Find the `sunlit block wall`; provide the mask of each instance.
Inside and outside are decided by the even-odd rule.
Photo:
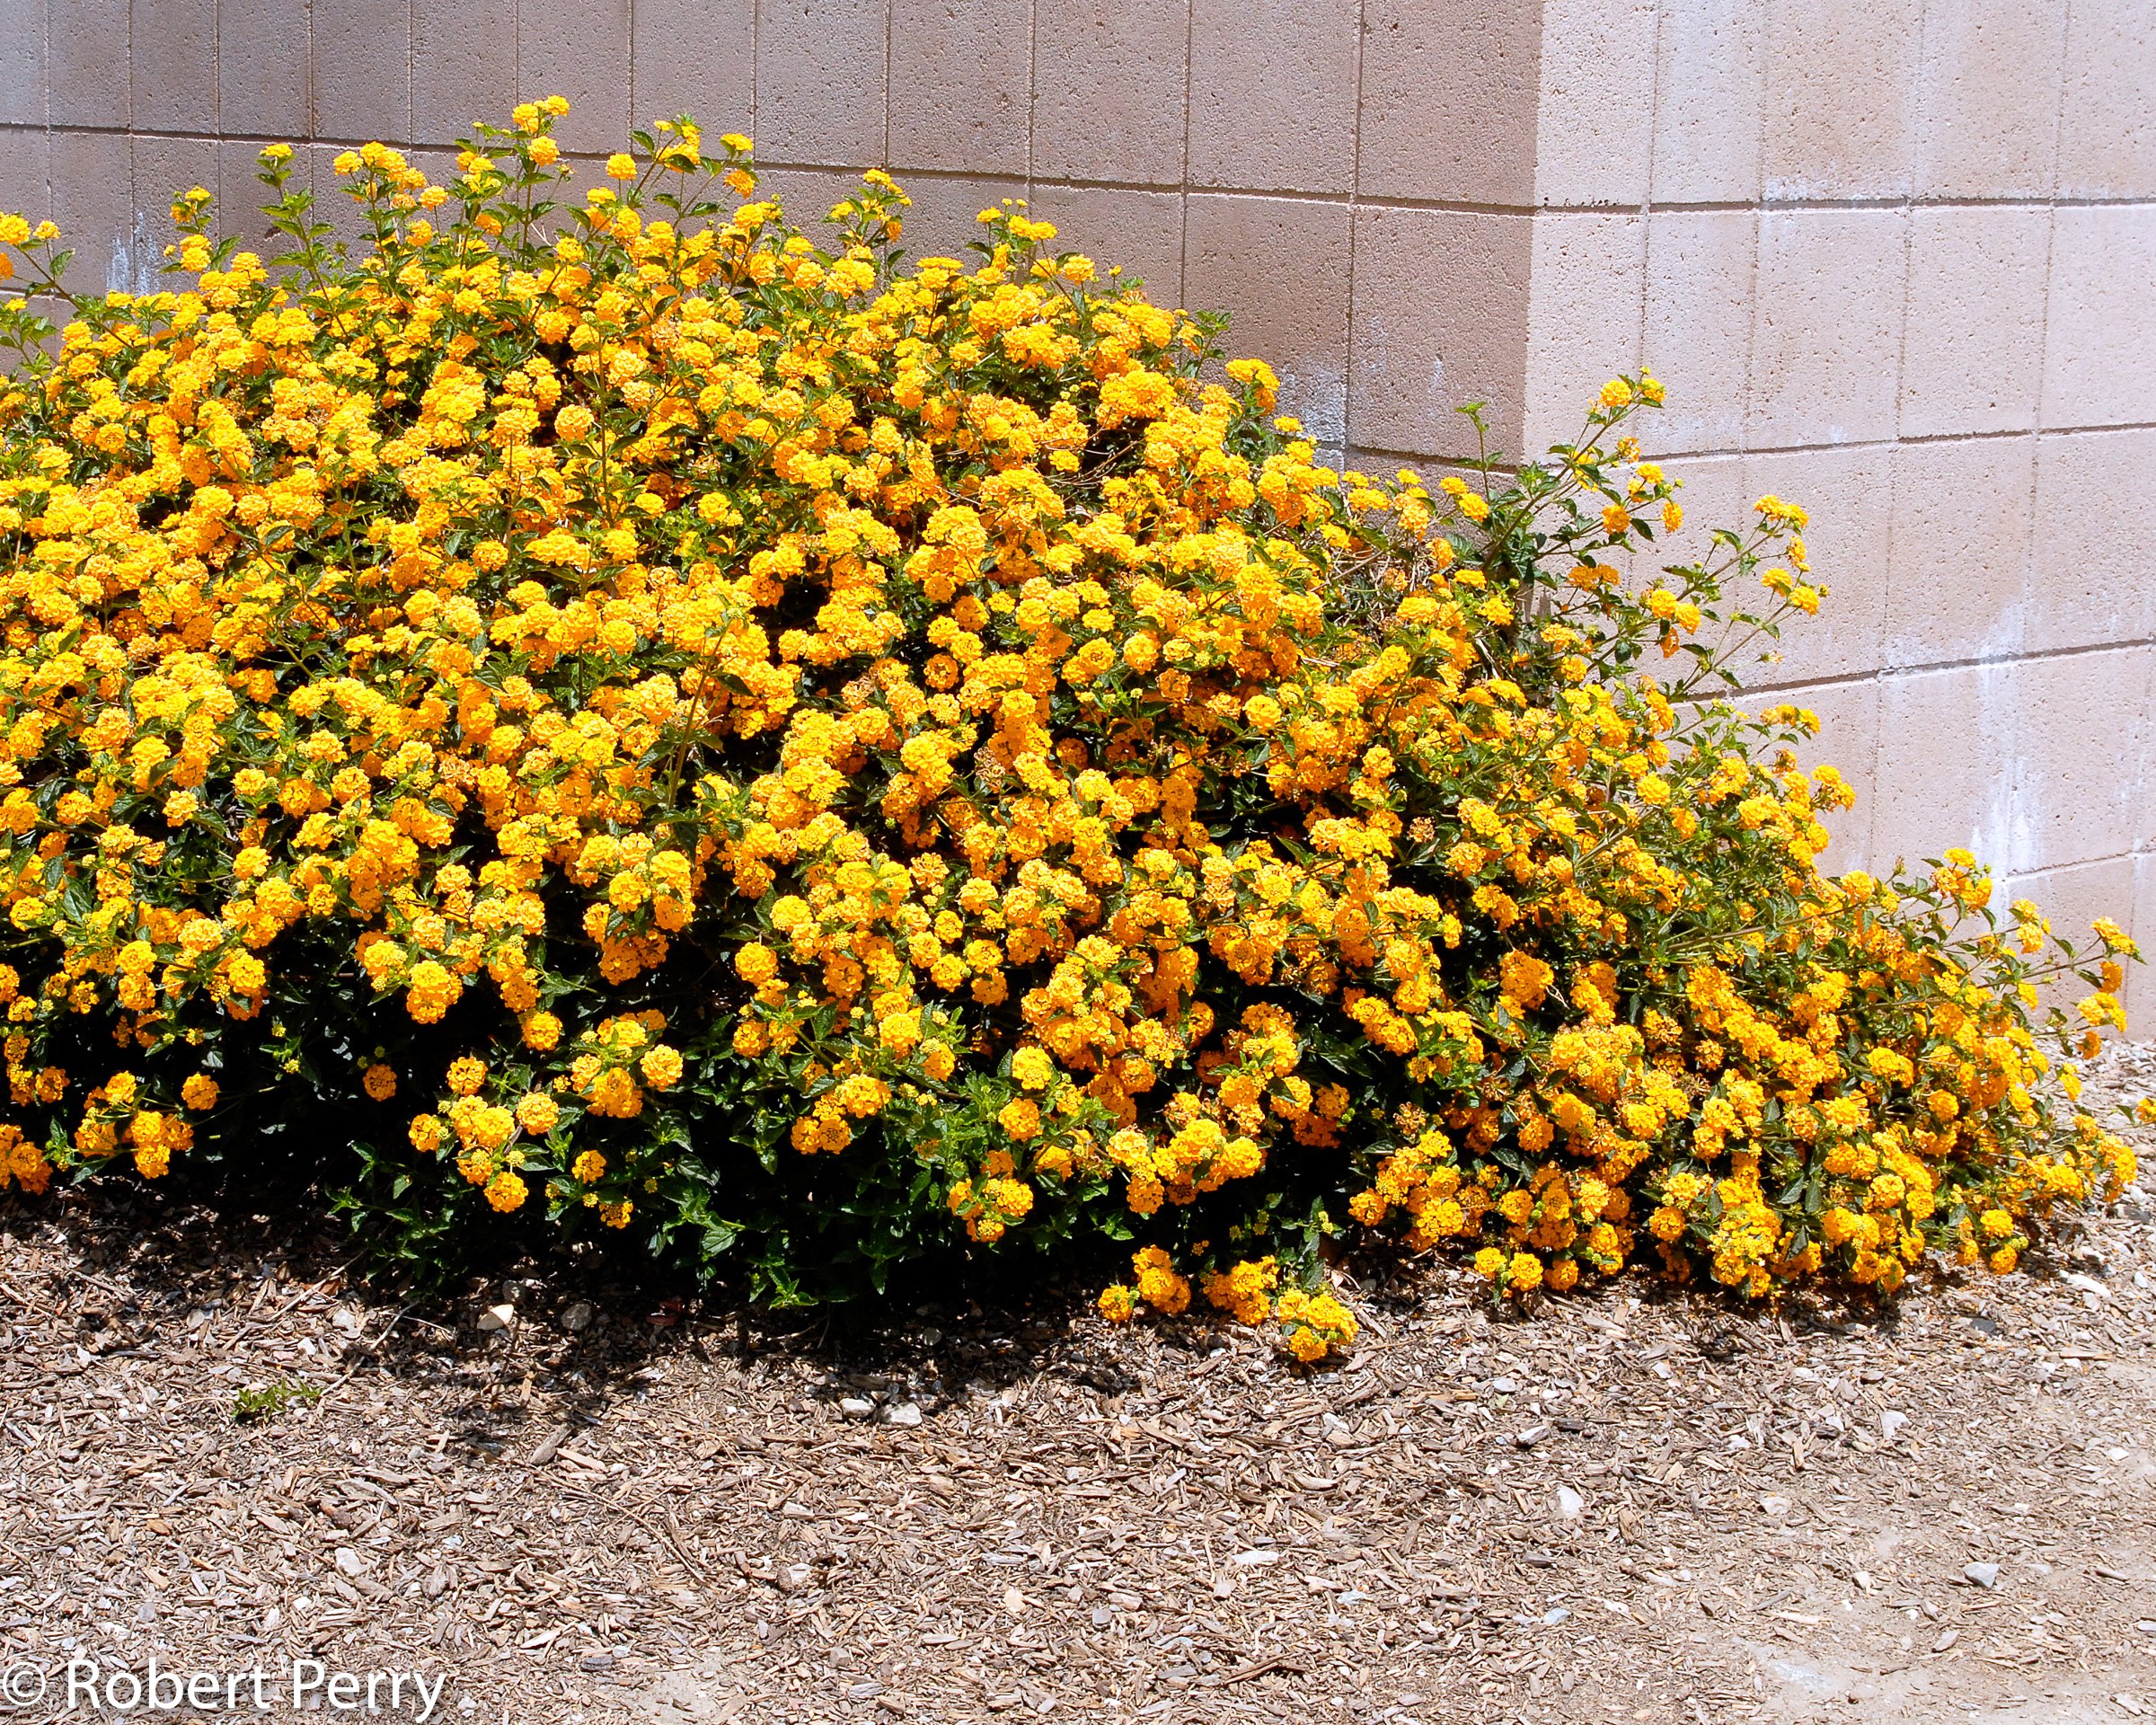
[[[1807,502],[1827,609],[1754,680],[1786,687],[1827,721],[1822,749],[1865,793],[1829,856],[1851,867],[1969,844],[2065,920],[2107,909],[2156,942],[2156,579],[2140,519],[2156,462],[2156,0],[0,0],[0,205],[57,218],[76,241],[83,285],[147,285],[173,190],[208,186],[243,229],[261,144],[305,139],[318,188],[338,147],[376,137],[414,148],[431,172],[471,119],[557,90],[577,104],[562,133],[572,149],[603,155],[637,123],[690,109],[711,128],[747,128],[797,214],[834,202],[855,169],[888,164],[914,193],[913,247],[953,250],[985,202],[1025,197],[1075,245],[1143,277],[1155,296],[1233,310],[1241,346],[1276,363],[1295,410],[1322,439],[1374,469],[1439,464],[1471,447],[1454,404],[1480,398],[1508,449],[1564,437],[1604,376],[1646,363],[1671,385],[1658,432],[1696,526],[1736,520],[1763,491]],[[2155,978],[2139,986],[2138,1030],[2156,1027]]]

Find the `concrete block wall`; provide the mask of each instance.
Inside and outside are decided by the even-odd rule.
[[[1822,748],[1865,793],[1832,854],[1848,867],[1968,844],[2066,920],[2107,910],[2156,945],[2156,579],[2140,543],[2136,505],[2156,457],[2156,0],[0,0],[0,206],[57,218],[76,241],[83,286],[147,282],[173,190],[202,183],[243,232],[261,143],[302,140],[318,187],[337,148],[375,137],[416,149],[430,169],[471,119],[557,90],[575,102],[564,142],[598,155],[636,124],[679,111],[755,135],[771,188],[813,213],[868,165],[888,164],[916,199],[907,240],[917,252],[957,249],[985,202],[1023,196],[1074,244],[1143,278],[1156,298],[1233,312],[1237,346],[1276,365],[1292,406],[1327,445],[1374,470],[1455,462],[1473,447],[1455,404],[1481,399],[1506,448],[1566,437],[1603,376],[1647,364],[1671,385],[1653,437],[1683,478],[1692,524],[1736,523],[1765,490],[1806,501],[1829,606],[1753,677],[1822,713]],[[2142,984],[2136,1027],[2156,1030],[2156,977]]]

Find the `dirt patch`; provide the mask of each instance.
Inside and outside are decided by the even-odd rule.
[[[1745,1312],[1634,1279],[1523,1320],[1490,1312],[1448,1270],[1359,1293],[1366,1344],[1343,1371],[1301,1375],[1247,1337],[1202,1328],[1111,1330],[1077,1310],[1007,1326],[964,1309],[907,1309],[847,1350],[711,1314],[526,1286],[490,1288],[444,1322],[367,1303],[326,1257],[259,1229],[110,1194],[0,1209],[0,1663],[228,1671],[313,1657],[334,1671],[404,1670],[446,1680],[433,1717],[449,1721],[1203,1720],[2081,1721],[2155,1717],[2156,1217],[2141,1190],[2033,1278],[1946,1277],[1893,1314]],[[2135,1050],[2107,1074],[2146,1087],[2156,1057]]]

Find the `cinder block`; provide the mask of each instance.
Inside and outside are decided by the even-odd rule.
[[[2018,436],[1904,444],[1896,451],[1885,634],[1885,663],[1896,670],[1975,659],[2004,659],[2024,651],[2030,618],[2031,497],[2034,482],[2036,439]]]
[[[1853,788],[1857,800],[1851,809],[1821,812],[1820,820],[1832,836],[1819,865],[1832,875],[1878,865],[1874,832],[1880,752],[1880,691],[1877,679],[1867,678],[1752,695],[1746,704],[1754,712],[1785,702],[1811,712],[1821,721],[1818,735],[1793,748],[1800,766],[1814,774],[1822,766],[1833,766]]]
[[[0,0],[0,42],[6,43],[7,70],[0,78],[0,127],[45,127],[48,122],[47,101],[50,71],[48,56],[48,20],[46,0]]]
[[[2146,956],[2156,944],[2156,852],[2143,852],[2134,857],[2133,936]],[[2146,967],[2133,967],[2128,978],[2128,1034],[2140,1041],[2156,1038],[2156,982],[2148,981],[2150,973]]]
[[[2035,426],[2043,365],[2046,279],[2052,222],[2047,208],[1991,205],[1914,208],[1910,217],[1908,306],[1902,364],[1899,429],[1905,438],[2024,429]]]
[[[2010,665],[1999,664],[1886,676],[1880,679],[1880,721],[1873,852],[1877,867],[1885,871],[1899,858],[1913,868],[1955,846],[1967,847],[1988,864],[2005,872],[2033,866],[2037,849],[2034,820],[2025,822],[2014,780],[2019,738],[2018,692]]]
[[[219,148],[215,137],[172,137],[137,133],[133,141],[134,229],[132,236],[134,291],[152,291],[167,285],[162,275],[164,248],[176,243],[177,230],[171,213],[176,197],[198,186],[216,195],[220,182]]]
[[[63,245],[75,252],[65,283],[75,293],[99,294],[112,287],[133,289],[136,254],[131,144],[125,134],[96,132],[54,133],[50,160],[51,217],[61,230]]]
[[[2091,922],[2096,916],[2107,916],[2122,927],[2129,938],[2144,942],[2143,917],[2144,857],[2130,856],[2091,869],[2092,884],[2089,898]],[[2125,1038],[2146,1043],[2156,1032],[2156,983],[2147,964],[2121,960],[2123,977],[2116,993],[2125,1014]],[[2101,944],[2086,930],[2081,946],[2085,957],[2096,959]],[[2076,1001],[2081,996],[2078,981]],[[2146,943],[2140,946],[2145,959]]]
[[[632,77],[635,123],[641,128],[687,111],[712,139],[728,132],[755,133],[755,0],[637,0],[633,8]]]
[[[757,199],[779,200],[788,219],[820,243],[832,237],[825,225],[829,211],[837,204],[851,198],[862,189],[858,170],[808,168],[769,169],[759,167],[757,171]],[[907,212],[900,242],[910,258],[924,255]]]
[[[1533,245],[1532,217],[1521,215],[1364,208],[1356,214],[1352,374],[1348,415],[1357,446],[1420,456],[1462,457],[1476,452],[1474,428],[1454,409],[1473,400],[1484,402],[1495,447],[1516,454],[1521,446]],[[1188,297],[1203,298],[1194,245],[1187,277]]]
[[[2143,719],[2143,747],[2138,761],[2139,804],[2134,828],[2135,848],[2156,853],[2156,647],[2144,647],[2136,650],[2142,664],[2142,694],[2140,705]],[[2143,925],[2152,947],[2156,947],[2156,921]]]
[[[1653,197],[1657,203],[1749,203],[1759,197],[1761,135],[1767,39],[1767,0],[1690,0],[1662,10],[1657,39],[1657,87],[1652,164]]]
[[[2058,208],[2054,218],[2042,402],[2043,423],[2047,429],[2145,422],[2156,417],[2156,206],[2143,204]]]
[[[1727,553],[1712,541],[1717,528],[1747,532],[1756,520],[1752,505],[1757,494],[1749,486],[1743,456],[1720,455],[1708,457],[1680,456],[1665,463],[1666,471],[1679,485],[1677,495],[1683,517],[1675,535],[1662,535],[1657,523],[1657,541],[1652,548],[1636,556],[1630,578],[1635,587],[1648,584],[1671,567],[1697,566],[1710,571],[1727,560]],[[1731,588],[1721,606],[1724,611],[1754,607],[1752,591],[1739,595]],[[1651,415],[1641,423],[1639,434],[1649,453],[1657,452],[1657,421]]]
[[[49,116],[53,127],[123,128],[130,123],[130,13],[121,0],[49,0],[47,13]]]
[[[1867,4],[1841,5],[1771,4],[1762,152],[1764,187],[1769,199],[1890,198],[1907,195],[1914,155],[1915,95],[1924,0],[1867,0]]]
[[[1614,376],[1635,374],[1639,367],[1646,225],[1637,213],[1613,214],[1542,211],[1533,217],[1528,350],[1522,454],[1539,459],[1553,442],[1577,440],[1589,408],[1605,380]]]
[[[1032,167],[1034,175],[1177,187],[1182,184],[1190,0],[1133,5],[1116,0],[1074,0],[1036,9]]]
[[[999,207],[1006,200],[1017,205],[1027,199],[1027,185],[1021,178],[916,175],[903,181],[914,202],[904,219],[903,238],[907,253],[914,258],[932,255],[957,258],[972,270],[982,262],[979,255],[968,249],[973,243],[988,241],[989,229],[977,219],[983,210]]]
[[[1225,310],[1234,319],[1225,344],[1229,355],[1262,358],[1281,378],[1280,411],[1300,417],[1314,440],[1337,446],[1345,440],[1347,420],[1349,210],[1344,203],[1195,192],[1189,195],[1187,219],[1184,298],[1194,308]]]
[[[315,199],[315,217],[330,224],[334,231],[331,244],[342,243],[355,259],[369,255],[373,247],[357,200],[347,190],[352,181],[336,175],[332,164],[343,146],[339,145],[318,145],[310,147],[307,154]]]
[[[214,134],[219,128],[216,0],[132,0],[131,57],[132,104],[130,123],[140,128]]]
[[[1029,170],[1030,9],[1029,0],[893,0],[890,24],[888,152],[894,169],[924,168],[980,175],[1024,177]]]
[[[1758,215],[1751,209],[1701,211],[1656,210],[1648,217],[1642,363],[1666,385],[1666,405],[1643,436],[1667,453],[1738,447],[1743,438],[1754,306],[1754,288],[1758,250]]]
[[[461,172],[456,162],[458,152],[450,147],[415,147],[404,152],[407,162],[425,175],[430,183],[446,189],[454,186]]]
[[[1192,185],[1244,190],[1344,193],[1353,188],[1356,159],[1356,0],[1191,0],[1188,172]]]
[[[626,149],[631,124],[631,0],[517,0],[518,33],[515,84],[520,99],[535,100],[559,93],[570,102],[570,112],[557,121],[553,135],[567,150],[604,154]],[[497,124],[507,123],[507,106],[481,115]]]
[[[2036,472],[2034,559],[2024,636],[2028,650],[2053,650],[2156,637],[2156,582],[2140,535],[2121,529],[2114,501],[2141,496],[2156,469],[2156,430],[2134,430],[2046,435],[2038,440]]]
[[[2029,4],[2026,0],[1926,0],[1913,188],[1918,197],[2046,198],[2053,190],[2060,116],[2060,89],[2069,7]]]
[[[1655,127],[1654,66],[1645,49],[1656,40],[1657,7],[1653,0],[1547,0],[1542,19],[1535,188],[1538,204],[1560,208],[1617,206],[1637,210],[1648,200]]]
[[[1779,650],[1780,660],[1748,675],[1763,685],[1807,683],[1870,672],[1883,663],[1888,586],[1888,544],[1895,482],[1895,449],[1874,445],[1864,448],[1810,449],[1747,457],[1745,484],[1753,498],[1772,494],[1806,507],[1810,521],[1803,535],[1813,580],[1828,589],[1816,617],[1797,613],[1782,620],[1780,641],[1763,643],[1763,650]],[[1755,586],[1735,596],[1748,609],[1762,610],[1772,596]]]
[[[244,246],[268,256],[283,251],[288,243],[280,236],[275,236],[261,211],[272,194],[259,180],[261,144],[250,138],[218,140],[216,146],[216,232],[239,237]],[[305,155],[296,158],[287,190],[310,188],[312,181]]]
[[[1769,209],[1762,215],[1757,301],[1747,404],[1750,440],[1763,447],[1828,444],[1888,438],[1895,435],[1905,272],[1905,217],[1900,210]]]
[[[312,13],[311,58],[314,136],[330,141],[409,144],[412,137],[411,0],[338,0],[335,4],[320,6]]]
[[[49,217],[49,135],[41,128],[0,127],[0,211],[24,216],[34,224]],[[20,277],[11,287],[20,289],[22,285]]]
[[[472,136],[476,119],[504,125],[517,98],[516,0],[411,0],[411,87],[413,144],[446,146]]]
[[[2106,916],[2132,936],[2134,930],[2134,856],[2110,856],[2004,880],[1993,894],[1993,907],[2002,915],[2016,899],[2032,899],[2056,934],[2074,944],[2074,953],[2092,969],[2102,961],[2102,943],[2096,936],[2096,918]],[[2070,1007],[2090,993],[2078,977],[2060,977],[2061,1004]],[[2125,966],[2128,989],[2121,992],[2126,999],[2138,965]]]
[[[2060,119],[2057,190],[2063,196],[2129,198],[2156,195],[2156,111],[2150,101],[2149,54],[2151,41],[2156,41],[2156,0],[2106,0],[2070,7]]]
[[[283,141],[303,140],[308,131],[310,107],[309,31],[296,20],[290,0],[217,0],[218,55],[217,75],[217,129],[222,136]]]
[[[2145,652],[2140,650],[2115,650],[2018,660],[2010,677],[2018,698],[2015,761],[2017,828],[2029,834],[2029,851],[2013,859],[2016,868],[2052,869],[2131,851],[2142,808],[2142,782],[2150,739]]]
[[[2093,935],[2093,924],[2098,917],[2109,917],[2131,933],[2135,919],[2135,856],[2127,854],[2021,875],[2000,882],[1992,902],[2002,915],[2015,899],[2025,898],[2036,903],[2052,924],[2054,933],[2071,942],[2083,960],[2094,962],[2100,955],[2100,944]],[[2076,981],[2068,979],[2069,1001],[2080,999],[2088,991]],[[2129,978],[2138,967],[2128,966]]]
[[[1359,99],[1359,191],[1368,197],[1524,208],[1534,200],[1542,25],[1542,0],[1365,0]]]
[[[2135,856],[2121,855],[2013,878],[1994,887],[1992,907],[2003,918],[2014,899],[2031,899],[2050,923],[2054,935],[2072,943],[2080,960],[2092,968],[2101,960],[2102,949],[2091,928],[2097,917],[2109,917],[2135,937],[2138,916]],[[2146,1037],[2148,996],[2156,992],[2146,968],[2128,963],[2119,996],[2128,1013],[2128,1034]],[[2045,1005],[2072,1010],[2090,993],[2088,985],[2070,974],[2037,985]]]
[[[1123,279],[1142,281],[1147,298],[1156,305],[1173,306],[1181,305],[1183,217],[1181,194],[1035,183],[1031,214],[1056,225],[1059,233],[1051,244],[1055,252],[1077,251],[1092,259],[1103,283],[1119,267]]]
[[[886,89],[888,7],[885,0],[763,0],[758,14],[756,125],[763,155],[776,164],[872,167],[886,160]]]

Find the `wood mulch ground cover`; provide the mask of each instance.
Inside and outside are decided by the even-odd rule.
[[[0,1211],[0,1667],[230,1672],[314,1657],[331,1672],[415,1671],[445,1680],[432,1717],[451,1722],[1138,1720],[2075,1721],[2156,1717],[2156,1221],[2143,1190],[2027,1277],[1932,1278],[1890,1315],[1813,1308],[1761,1314],[1634,1278],[1525,1316],[1493,1313],[1460,1273],[1437,1266],[1356,1293],[1365,1339],[1344,1369],[1303,1374],[1245,1335],[1202,1325],[1110,1329],[1076,1304],[1016,1321],[958,1306],[896,1310],[853,1338],[521,1279],[442,1310],[400,1310],[347,1283],[331,1248],[114,1185]],[[2156,1052],[2116,1055],[2106,1081],[2148,1089]]]

